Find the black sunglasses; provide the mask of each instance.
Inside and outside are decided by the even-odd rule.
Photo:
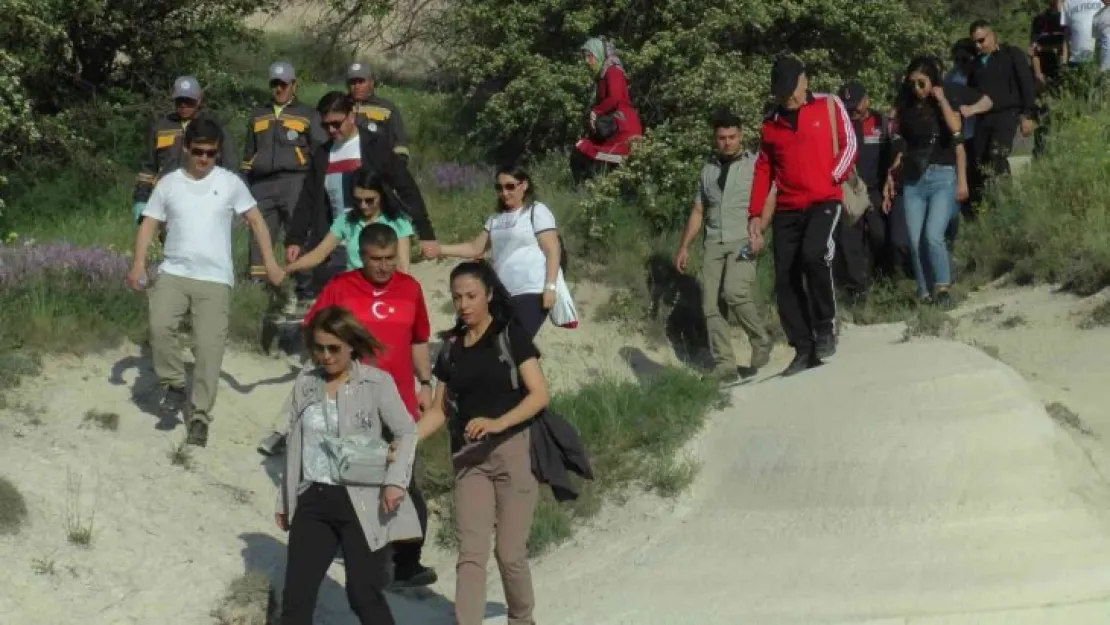
[[[322,121],[321,124],[325,130],[337,130],[341,127],[345,120],[340,121],[331,121],[333,122],[326,121]]]
[[[509,183],[503,184],[497,183],[493,185],[496,192],[504,191],[511,192],[515,191],[519,187],[518,183]]]
[[[986,41],[986,37],[984,37],[980,38],[974,39],[974,42],[978,45],[983,45]]]
[[[377,205],[380,201],[380,197],[355,197],[355,202],[360,205],[364,205],[371,206]]]
[[[213,149],[191,148],[189,153],[194,157],[198,157],[204,156],[210,158],[216,158],[219,153],[219,149]]]
[[[337,344],[326,344],[314,343],[312,348],[315,353],[323,353],[325,352],[331,355],[339,354],[343,347],[343,345]]]

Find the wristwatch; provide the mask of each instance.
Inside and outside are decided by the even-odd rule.
[[[547,291],[556,291],[557,287],[555,283],[551,282],[545,284],[544,290]]]

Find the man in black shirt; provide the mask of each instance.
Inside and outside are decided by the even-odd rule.
[[[1039,96],[1053,93],[1058,85],[1061,71],[1068,56],[1067,28],[1062,22],[1061,6],[1063,0],[1050,0],[1048,9],[1033,18],[1030,30],[1030,45],[1029,52],[1037,91]],[[1049,129],[1050,117],[1047,106],[1043,100],[1038,105],[1036,112],[1037,127],[1034,134],[1034,157],[1043,153]]]
[[[959,110],[964,118],[980,115],[971,144],[973,155],[974,171],[971,177],[971,200],[974,204],[981,200],[986,180],[990,175],[1009,175],[1010,171],[1008,159],[1016,132],[1020,129],[1022,135],[1028,137],[1034,130],[1035,104],[1035,91],[1033,74],[1028,58],[1022,50],[1010,45],[999,44],[996,34],[987,20],[977,20],[970,25],[970,34],[980,55],[969,78],[968,86],[987,96],[992,106],[988,110],[972,105],[964,105]]]

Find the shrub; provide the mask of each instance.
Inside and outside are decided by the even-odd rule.
[[[12,482],[4,477],[0,477],[0,534],[14,534],[18,533],[26,519],[28,512],[24,497]]]

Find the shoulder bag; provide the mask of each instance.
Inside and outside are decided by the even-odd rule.
[[[854,164],[847,180],[840,185],[843,195],[842,204],[849,224],[854,224],[870,207],[870,200],[866,185],[857,173],[855,165]],[[839,152],[838,122],[833,99],[830,95],[827,99],[827,106],[830,123],[834,161]]]

